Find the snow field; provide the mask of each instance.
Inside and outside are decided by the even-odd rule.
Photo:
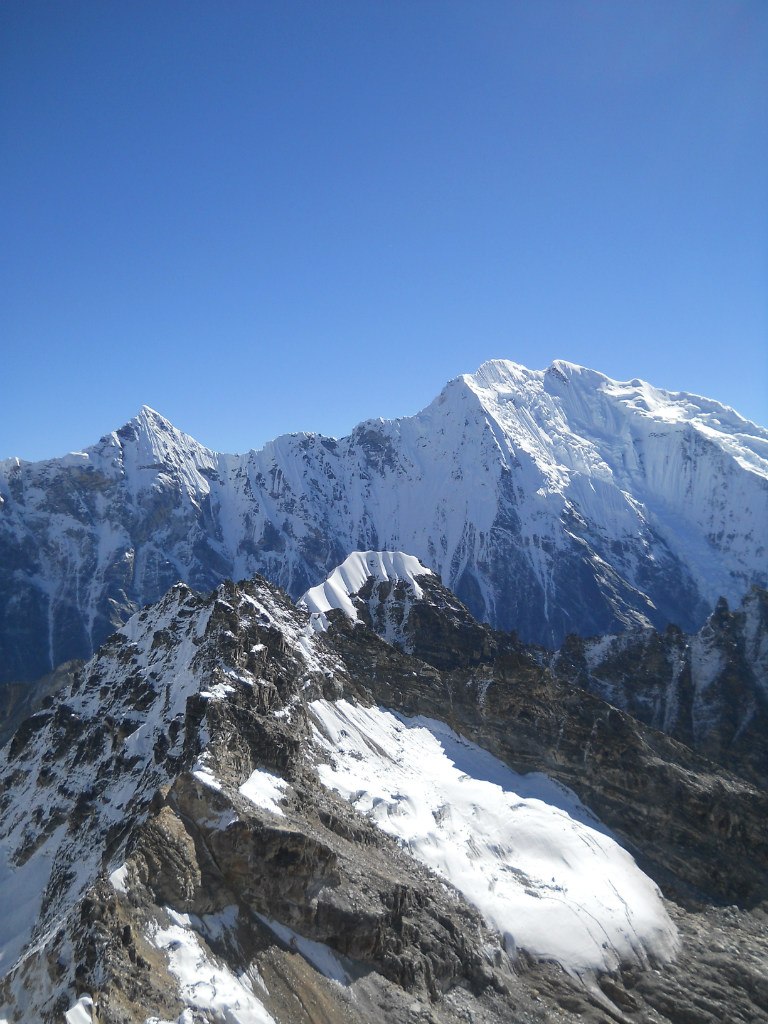
[[[538,773],[523,777],[440,722],[423,718],[407,719],[387,710],[319,700],[310,705],[318,757],[317,770],[324,785],[340,794],[400,843],[412,855],[455,886],[502,937],[510,954],[519,946],[538,958],[556,960],[566,969],[577,973],[613,969],[623,962],[643,965],[671,958],[677,946],[677,933],[665,910],[657,887],[572,792]]]

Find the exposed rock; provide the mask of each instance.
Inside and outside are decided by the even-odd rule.
[[[768,728],[768,592],[754,586],[740,606],[731,611],[723,598],[698,633],[689,636],[672,626],[662,633],[649,630],[590,640],[570,636],[555,658],[553,666],[559,676],[630,712],[637,719],[671,735],[715,761],[768,788],[768,744],[764,741]]]

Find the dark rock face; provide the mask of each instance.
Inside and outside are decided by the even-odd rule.
[[[768,728],[768,592],[754,587],[740,606],[731,612],[723,599],[699,632],[690,636],[671,626],[663,633],[647,630],[596,640],[569,637],[552,664],[555,672],[562,678],[631,713],[636,719],[663,731],[712,759],[764,786],[768,786],[768,744],[764,741]]]

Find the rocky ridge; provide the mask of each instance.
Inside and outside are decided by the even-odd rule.
[[[732,1021],[768,1019],[764,980],[768,942],[762,905],[768,894],[767,795],[605,703],[556,679],[525,647],[476,623],[434,576],[423,575],[416,585],[433,588],[427,621],[439,619],[441,593],[455,654],[423,635],[410,615],[409,653],[382,641],[362,622],[330,609],[322,624],[263,581],[224,585],[206,599],[178,585],[159,604],[138,614],[59,692],[19,728],[0,756],[0,883],[13,899],[0,930],[0,1020],[57,1022],[74,1007],[104,1024],[159,1020],[289,1024],[425,1020],[439,1024],[565,1021],[718,1021],[726,995]],[[363,795],[322,784],[356,749],[329,728],[329,716],[382,714],[385,707],[403,736],[423,730],[448,745],[448,723],[465,758],[475,757],[472,740],[516,771],[545,772],[554,782],[573,829],[585,827],[611,851],[617,837],[665,891],[681,942],[673,956],[639,946],[600,969],[569,973],[554,961],[510,946],[467,899],[407,851],[363,805]],[[548,898],[542,882],[530,879],[534,899]],[[396,792],[387,815],[400,816]],[[599,814],[611,831],[598,824],[583,804]],[[426,658],[439,645],[439,667]]]
[[[70,658],[84,658],[141,605],[158,599],[179,579],[205,592],[225,578],[242,578],[258,571],[296,597],[319,582],[353,550],[386,549],[412,552],[437,573],[479,619],[553,648],[568,634],[593,635],[675,622],[688,631],[698,629],[720,595],[737,604],[751,584],[768,585],[768,478],[767,431],[712,400],[660,390],[640,381],[621,382],[559,360],[540,372],[498,359],[449,383],[431,405],[412,418],[366,421],[340,440],[309,434],[287,435],[242,456],[213,453],[149,408],[89,449],[42,463],[0,462],[0,671],[4,680],[34,679]]]
[[[355,552],[322,584],[308,591],[298,603],[314,613],[317,628],[323,628],[330,610],[339,609],[350,621],[363,623],[384,640],[440,669],[489,665],[512,652],[550,670],[563,683],[588,692],[761,787],[768,788],[768,756],[764,740],[768,719],[768,592],[755,586],[732,612],[722,597],[700,631],[691,636],[672,624],[663,632],[645,629],[597,638],[570,636],[555,654],[477,622],[466,608],[429,569],[402,553]]]

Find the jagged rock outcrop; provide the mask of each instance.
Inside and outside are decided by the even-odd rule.
[[[412,552],[441,577],[479,619],[553,648],[569,633],[595,635],[636,626],[698,628],[721,594],[734,604],[752,583],[768,586],[768,465],[765,458],[766,431],[715,402],[633,381],[621,383],[560,360],[541,373],[499,359],[451,382],[428,408],[408,419],[366,421],[340,441],[311,434],[287,435],[242,456],[215,454],[145,407],[135,419],[82,452],[35,464],[6,459],[0,466],[0,672],[5,680],[35,679],[66,659],[85,657],[139,606],[158,599],[178,580],[205,591],[224,579],[261,573],[297,598],[354,550],[389,549]]]

